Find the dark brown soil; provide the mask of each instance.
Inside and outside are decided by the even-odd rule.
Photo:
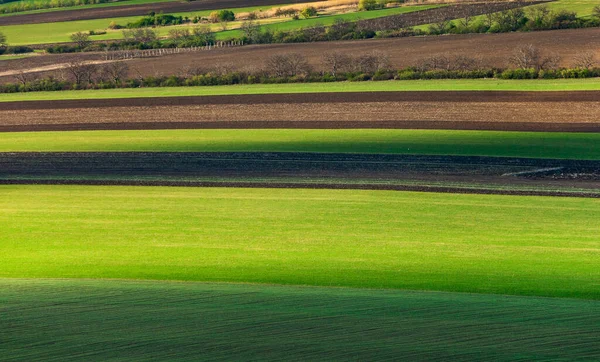
[[[257,45],[229,48],[219,48],[205,51],[150,58],[142,58],[126,61],[130,68],[130,77],[145,76],[162,76],[182,73],[182,69],[187,66],[198,66],[207,70],[225,67],[232,69],[254,71],[264,68],[268,57],[277,54],[302,53],[316,70],[323,69],[323,53],[336,51],[354,55],[371,53],[376,51],[387,55],[393,67],[400,68],[418,65],[423,58],[439,54],[456,55],[467,55],[479,58],[482,65],[492,67],[508,67],[508,59],[517,47],[526,44],[532,44],[540,49],[546,54],[558,54],[561,58],[561,66],[571,67],[576,56],[584,51],[590,50],[596,52],[596,56],[600,58],[600,28],[497,34],[473,34],[366,40],[310,43]],[[8,60],[0,62],[0,72],[9,71],[34,69],[52,64],[63,64],[78,56],[85,60],[103,60],[103,54],[81,54],[39,56],[26,59]],[[15,82],[14,76],[0,76],[0,83]],[[39,76],[55,75],[60,77],[61,71],[39,72]]]
[[[319,128],[323,129],[358,128],[454,129],[481,130],[588,132],[600,132],[600,92],[398,92],[248,95],[234,96],[177,97],[101,100],[45,101],[0,103],[0,131],[31,131],[117,129],[264,128]]]
[[[39,13],[20,15],[13,15],[0,17],[0,26],[36,23],[45,23],[84,20],[109,18],[135,16],[142,16],[147,14],[152,11],[157,12],[172,13],[219,9],[235,8],[259,6],[279,5],[283,3],[288,4],[313,2],[318,0],[206,0],[195,0],[193,1],[177,1],[158,3],[134,5],[126,5],[105,7],[89,9],[54,11],[43,13]]]
[[[133,153],[0,153],[0,183],[120,185],[224,186],[235,187],[283,187],[402,190],[447,192],[599,197],[600,180],[600,176],[580,180],[575,177],[558,179],[557,175],[600,174],[600,162],[590,161],[548,160],[513,158],[429,156],[286,153]],[[509,173],[533,170],[549,167],[561,167],[560,170],[535,173],[536,177],[502,176]],[[419,181],[414,185],[394,185],[392,181]],[[269,182],[249,181],[248,178],[268,178]],[[590,190],[574,194],[575,188]]]

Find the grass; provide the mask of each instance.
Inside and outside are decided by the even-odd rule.
[[[0,32],[4,33],[11,45],[27,45],[51,43],[70,42],[70,35],[79,31],[86,32],[90,30],[105,30],[113,20],[118,24],[122,25],[139,20],[142,16],[124,17],[87,20],[47,23],[0,26]],[[108,31],[107,34],[91,37],[92,40],[103,40],[120,39],[123,37],[122,30]],[[172,15],[193,17],[196,16],[207,16],[214,10],[204,10],[202,11],[172,13]],[[237,13],[270,9],[275,6],[254,6],[256,7],[237,8],[232,10]],[[172,27],[162,27],[157,29],[161,35],[166,35]]]
[[[70,35],[79,31],[99,30],[106,29],[112,21],[122,25],[138,20],[142,16],[125,17],[87,20],[49,23],[0,26],[0,31],[6,35],[11,45],[27,45],[53,43],[70,42]],[[275,21],[280,23],[263,25],[274,30],[279,29],[286,30],[303,28],[320,23],[331,24],[337,19],[343,19],[350,20],[360,18],[364,19],[380,17],[401,13],[405,13],[440,6],[438,5],[429,5],[427,6],[413,6],[393,8],[362,13],[354,13],[333,15],[295,21],[290,18],[269,19],[269,21]],[[108,40],[121,39],[123,35],[121,30],[108,31],[107,34],[91,37],[92,40]],[[236,13],[256,11],[277,8],[278,5],[264,6],[231,9]],[[213,10],[173,13],[173,15],[188,17],[201,16],[208,16]],[[221,39],[240,35],[235,29],[223,32],[218,32],[217,36]],[[172,27],[157,28],[160,35],[165,36]],[[239,26],[242,22],[232,22],[229,27]],[[218,31],[219,25],[214,23],[213,30]]]
[[[264,94],[318,93],[339,92],[411,91],[585,91],[600,90],[600,78],[589,78],[587,79],[532,80],[508,80],[486,79],[387,81],[315,83],[268,84],[248,85],[236,85],[193,87],[172,87],[140,88],[74,91],[36,92],[5,94],[0,94],[0,102],[54,100],[99,99],[194,96]]]
[[[0,56],[0,61],[7,60],[13,60],[27,58],[33,55],[31,54],[21,54],[17,55],[4,55]]]
[[[82,5],[76,6],[33,10],[13,13],[0,14],[0,17],[5,16],[23,15],[30,14],[51,12],[58,11],[90,9],[108,7],[121,6],[138,5],[154,3],[160,3],[176,1],[178,0],[126,0],[124,1],[120,1],[97,4]],[[3,7],[7,7],[18,2],[9,2],[11,3],[0,4],[0,9]],[[22,0],[21,2],[34,2],[37,0]]]
[[[400,356],[416,360],[577,360],[594,359],[599,353],[600,303],[577,300],[474,295],[447,293],[431,293],[324,288],[308,288],[220,284],[45,280],[0,280],[0,340],[0,352],[7,360],[62,360],[78,358],[88,360],[302,360],[324,359],[331,360],[393,360]]]
[[[600,299],[600,258],[600,228],[597,221],[600,200],[572,198],[494,196],[379,191],[191,188],[159,187],[20,186],[0,186],[0,224],[4,225],[0,238],[0,278],[91,278],[241,282],[448,291]]]
[[[231,130],[217,129],[213,130],[166,130],[31,132],[0,133],[0,152],[123,152],[128,151],[169,152],[305,152],[411,154],[516,157],[600,160],[600,133],[566,133],[423,130],[379,130],[375,129],[335,130],[307,130],[287,129]]]

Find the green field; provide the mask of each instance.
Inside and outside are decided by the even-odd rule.
[[[82,278],[216,281],[448,291],[600,299],[600,243],[597,216],[600,211],[600,199],[501,196],[372,191],[134,187],[48,186],[0,186],[0,222],[3,226],[0,236],[0,278]]]
[[[79,31],[86,32],[90,30],[105,30],[112,21],[122,25],[139,20],[141,16],[87,20],[49,23],[0,26],[0,32],[4,33],[7,37],[8,41],[11,45],[27,45],[51,43],[70,42],[70,35]],[[120,39],[123,37],[121,29],[114,31],[109,31],[107,34],[91,37],[92,40],[103,40]],[[200,11],[177,13],[171,15],[192,17],[197,16],[208,16],[213,10]],[[275,6],[261,6],[259,7],[251,7],[231,9],[235,12],[246,12],[270,9]],[[166,35],[171,27],[158,28],[159,34]]]
[[[56,100],[134,98],[145,97],[207,96],[212,95],[276,94],[305,93],[348,92],[401,91],[583,91],[600,90],[600,78],[589,78],[587,79],[532,80],[511,80],[483,79],[388,81],[315,83],[237,85],[194,87],[173,87],[139,88],[74,91],[38,92],[0,94],[0,102],[21,101]]]
[[[210,130],[77,131],[67,132],[28,132],[0,133],[0,152],[82,152],[87,151],[120,152],[127,151],[170,152],[304,152],[412,154],[517,157],[600,160],[600,134],[589,133],[467,131],[427,130],[389,130],[367,129],[341,130],[265,129],[232,130],[216,129]]]
[[[141,16],[75,21],[35,24],[0,26],[0,31],[6,35],[11,45],[40,44],[51,43],[70,42],[70,35],[79,31],[99,30],[106,29],[112,21],[122,25],[139,20]],[[439,5],[424,5],[393,8],[367,12],[334,15],[308,19],[294,20],[286,18],[267,19],[279,23],[264,25],[265,28],[285,30],[297,29],[322,24],[333,24],[336,19],[354,20],[374,18],[438,7]],[[110,31],[106,34],[91,37],[92,40],[110,40],[123,38],[122,31]],[[200,16],[208,16],[212,10],[174,13],[172,15],[189,17]],[[265,10],[278,7],[278,6],[267,6],[251,7],[232,9],[235,13]],[[224,39],[241,35],[236,29],[217,33],[218,38]],[[166,36],[172,27],[158,27],[158,31],[161,36]],[[239,26],[242,22],[232,22],[229,27]],[[219,31],[220,24],[212,25],[214,31]],[[190,26],[198,26],[193,24]]]
[[[22,361],[79,359],[86,360],[315,360],[395,360],[399,356],[415,360],[489,360],[499,361],[532,360],[591,360],[600,353],[600,304],[592,301],[447,293],[359,290],[355,289],[287,287],[189,283],[45,280],[0,280],[0,341],[0,353],[5,359]]]
[[[44,9],[33,10],[14,13],[0,14],[0,17],[5,16],[23,15],[30,14],[50,12],[57,11],[76,10],[107,7],[137,5],[147,4],[154,3],[162,3],[166,2],[177,1],[178,0],[127,0],[125,1],[120,1],[97,4],[82,5],[69,7],[64,7]],[[0,4],[0,9],[3,7],[7,7],[17,2],[9,2],[11,3]],[[22,0],[18,2],[21,2],[34,2],[37,0]]]

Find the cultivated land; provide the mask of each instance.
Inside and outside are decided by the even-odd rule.
[[[187,360],[210,359],[279,360],[283,359],[370,360],[600,360],[600,146],[600,79],[504,81],[481,80],[359,82],[47,92],[0,95],[0,360]],[[422,58],[438,54],[475,56],[486,66],[504,67],[516,47],[532,43],[546,54],[558,53],[567,68],[583,50],[598,50],[598,28],[548,32],[450,36],[242,47],[127,61],[134,76],[173,75],[186,66],[254,71],[263,68],[266,56],[301,52],[317,71],[323,70],[322,53],[333,50],[356,56],[377,51],[389,54],[394,68],[413,66]],[[33,57],[0,61],[0,82],[13,82],[19,70],[57,76],[70,60],[102,61],[101,53]],[[595,0],[561,0],[549,4],[552,9],[567,8],[588,16]],[[0,17],[0,24],[6,19],[103,13],[110,5],[77,12],[55,11],[34,15]],[[62,24],[23,24],[41,29],[27,40],[65,29]],[[211,6],[212,2],[145,4],[147,0],[133,0],[139,6]],[[268,25],[280,28],[332,18]]]
[[[0,250],[4,256],[0,276],[22,278],[105,278],[216,281],[433,290],[600,299],[598,245],[600,201],[591,199],[528,197],[371,191],[184,188],[53,186],[0,186],[0,219],[5,226],[0,237]]]
[[[329,360],[366,359],[395,359],[400,355],[409,359],[498,360],[592,359],[599,354],[600,308],[596,302],[567,299],[471,295],[467,294],[346,289],[185,283],[45,280],[0,280],[0,299],[4,302],[0,314],[0,337],[3,341],[0,351],[9,351],[12,360],[56,360],[69,356],[104,360],[116,358],[180,360],[215,359],[290,359],[325,358]],[[14,338],[19,333],[22,343]]]
[[[393,67],[400,68],[417,65],[422,59],[438,54],[459,55],[467,54],[481,59],[481,63],[487,66],[507,67],[509,58],[517,47],[523,44],[532,44],[547,53],[561,55],[561,66],[572,66],[575,57],[585,50],[597,51],[596,56],[600,56],[597,45],[600,41],[600,28],[497,34],[474,34],[435,36],[388,39],[371,39],[367,40],[290,44],[256,45],[232,48],[224,48],[152,58],[142,58],[126,61],[134,73],[129,76],[137,76],[137,71],[146,76],[171,75],[180,71],[184,66],[195,65],[205,68],[217,68],[224,64],[233,69],[254,71],[265,67],[265,59],[274,54],[300,53],[307,57],[308,62],[317,69],[324,69],[322,53],[335,51],[353,54],[366,54],[376,51],[387,55]],[[88,60],[104,60],[104,53],[84,53],[79,54],[49,55],[15,61],[5,61],[0,63],[0,82],[14,82],[15,71],[37,70],[38,68],[54,64],[63,65],[75,59]],[[524,83],[517,84],[525,84],[521,90],[527,90],[529,86]],[[50,72],[41,75],[58,74]],[[459,87],[451,90],[462,90]]]
[[[581,131],[592,132],[600,130],[600,92],[439,92],[382,92],[360,93],[319,93],[224,96],[144,98],[103,100],[24,101],[4,103],[1,111],[0,131],[80,130],[91,129],[149,129],[190,128],[391,128],[541,131]]]

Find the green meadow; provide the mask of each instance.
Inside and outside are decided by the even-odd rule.
[[[250,129],[244,130],[228,129],[196,130],[164,130],[33,132],[0,133],[0,152],[129,152],[134,151],[163,152],[308,152],[409,154],[547,158],[600,160],[600,134],[592,133],[470,131],[438,130],[390,130],[368,129],[324,130],[285,129]]]
[[[437,360],[590,360],[599,353],[600,304],[594,301],[449,293],[244,285],[223,284],[113,281],[0,279],[0,340],[3,359],[16,361],[81,359],[86,360],[167,360],[171,361],[224,360],[349,360],[393,360],[399,358]]]
[[[86,90],[51,92],[37,92],[0,94],[0,102],[23,101],[56,100],[130,98],[225,95],[264,94],[320,93],[335,92],[415,91],[579,91],[600,90],[600,78],[590,78],[586,79],[530,80],[467,79],[449,80],[378,81],[358,82],[268,84],[246,85],[236,85],[193,87],[128,88],[124,89]]]
[[[425,290],[600,299],[600,243],[597,216],[600,211],[600,199],[475,195],[377,191],[335,190],[144,187],[36,186],[0,186],[0,256],[0,278],[75,278],[203,281]]]

